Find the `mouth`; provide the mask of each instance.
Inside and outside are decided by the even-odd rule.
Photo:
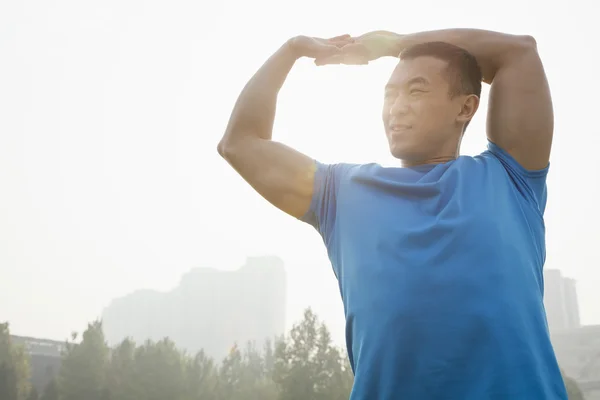
[[[390,132],[398,132],[407,130],[411,128],[411,126],[407,124],[398,124],[394,123],[396,124],[390,124],[388,128]]]

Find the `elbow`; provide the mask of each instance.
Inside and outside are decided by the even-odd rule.
[[[537,41],[533,36],[529,35],[520,35],[515,37],[514,48],[517,50],[516,53],[523,54],[521,53],[537,52]]]
[[[224,139],[220,140],[217,146],[217,151],[220,156],[224,158],[225,158],[225,144],[223,140]]]
[[[232,140],[225,137],[220,140],[217,146],[217,151],[221,157],[227,161],[231,161],[232,156],[233,158],[238,151],[239,147],[239,140],[232,141]]]
[[[227,160],[231,155],[232,149],[231,151],[231,146],[225,139],[221,139],[217,146],[217,151],[220,156],[224,159]]]
[[[522,47],[526,49],[531,50],[537,51],[537,42],[535,38],[533,36],[529,35],[525,35],[521,36]]]
[[[516,62],[520,62],[525,57],[537,57],[537,43],[534,37],[530,35],[512,35],[507,38],[503,51],[497,60],[496,67],[496,71],[502,67],[514,64]],[[494,79],[492,77],[488,83]]]

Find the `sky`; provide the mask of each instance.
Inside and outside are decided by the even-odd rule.
[[[546,215],[547,241],[547,268],[557,268],[577,280],[582,323],[600,325],[600,264],[597,202],[600,197],[600,180],[596,177],[600,130],[597,124],[600,58],[597,51],[600,34],[591,0],[560,2],[509,0],[498,3],[465,0],[460,2],[432,1],[410,2],[373,0],[369,3],[307,0],[297,3],[270,0],[221,2],[134,0],[36,0],[0,2],[0,259],[0,320],[10,321],[12,333],[61,340],[99,316],[110,300],[141,288],[169,290],[177,285],[182,274],[195,267],[239,268],[247,256],[276,255],[285,261],[288,278],[288,326],[301,318],[302,310],[310,305],[330,327],[336,342],[343,343],[344,317],[337,285],[320,236],[310,227],[278,211],[259,196],[217,155],[216,148],[240,90],[260,65],[287,39],[300,34],[325,37],[384,29],[401,33],[447,28],[465,27],[534,35],[548,75],[555,107],[555,138],[548,181],[549,197]],[[323,162],[377,162],[388,166],[397,163],[389,154],[380,119],[384,85],[396,62],[390,57],[365,66],[315,66],[308,60],[299,60],[280,95],[273,137]],[[463,141],[462,154],[475,155],[485,149],[486,86],[480,108]]]

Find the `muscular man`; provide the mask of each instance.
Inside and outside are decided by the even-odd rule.
[[[218,151],[249,184],[279,209],[314,226],[322,236],[339,283],[345,311],[347,348],[355,376],[352,400],[400,399],[515,400],[567,399],[566,393],[549,336],[544,307],[542,270],[545,259],[544,211],[546,203],[546,181],[553,130],[553,112],[549,88],[534,38],[478,30],[460,29],[401,35],[385,32],[372,32],[356,38],[342,36],[327,40],[300,36],[285,43],[250,80],[239,97]],[[402,162],[402,167],[386,168],[379,165],[323,164],[271,139],[278,91],[298,57],[314,57],[316,64],[363,64],[383,56],[398,56],[400,60],[385,88],[383,122],[391,153]],[[491,85],[487,122],[488,149],[476,157],[459,156],[460,140],[478,107],[482,81]]]

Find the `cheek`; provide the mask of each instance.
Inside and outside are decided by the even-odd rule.
[[[382,121],[387,125],[388,120],[389,122],[390,112],[390,108],[388,105],[384,105],[382,109]]]
[[[422,120],[428,124],[432,125],[436,125],[440,123],[446,119],[448,112],[447,108],[445,105],[438,102],[430,101],[425,102],[420,102],[418,106],[420,116]]]

